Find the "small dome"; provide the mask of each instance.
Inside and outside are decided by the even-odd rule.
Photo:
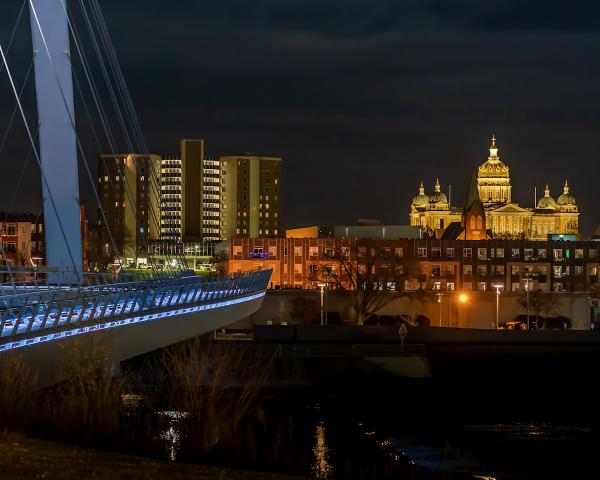
[[[425,194],[424,189],[423,183],[421,182],[419,189],[419,194],[413,198],[412,205],[415,207],[424,207],[428,205],[429,201],[429,197]]]
[[[558,197],[557,202],[560,206],[576,205],[576,200],[574,196],[569,193],[569,188],[568,183],[569,182],[565,181],[564,191],[563,194]]]
[[[545,191],[545,195],[538,201],[537,208],[540,209],[555,209],[557,208],[557,204],[555,200],[550,196],[550,191],[548,185],[546,185]]]
[[[446,195],[442,192],[441,191],[441,185],[440,187],[439,179],[436,179],[436,182],[434,192],[430,197],[429,195],[429,203],[448,203]]]

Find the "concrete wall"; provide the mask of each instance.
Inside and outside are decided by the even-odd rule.
[[[440,304],[436,296],[429,292],[425,295],[417,293],[402,297],[390,303],[377,312],[378,315],[408,315],[412,320],[418,315],[428,316],[432,326],[440,326],[440,305],[442,314],[441,327],[481,328],[488,329],[495,326],[496,296],[494,292],[468,292],[468,301],[463,304],[458,301],[458,294],[447,295],[445,291]],[[269,290],[262,307],[257,313],[237,324],[238,328],[249,328],[254,324],[266,324],[269,320],[276,324],[285,321],[290,324],[305,323],[320,316],[320,296],[318,290]],[[589,330],[589,300],[586,294],[568,293],[557,293],[559,300],[556,307],[547,316],[565,316],[571,319],[572,329]],[[353,322],[355,318],[350,296],[344,293],[330,292],[327,299],[327,308],[329,312],[338,312],[344,322]],[[526,314],[526,310],[517,303],[521,295],[514,293],[502,293],[500,297],[500,322],[514,320],[517,315]]]

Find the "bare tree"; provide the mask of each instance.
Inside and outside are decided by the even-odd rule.
[[[313,264],[311,275],[311,280],[315,282],[325,282],[336,289],[348,292],[352,299],[352,307],[356,315],[356,323],[361,326],[371,316],[395,299],[407,293],[404,288],[404,280],[417,277],[417,266],[415,261],[394,254],[391,247],[378,245],[371,241],[365,241],[360,243],[348,242],[342,244],[336,243],[335,248],[329,249],[317,264]]]
[[[529,291],[529,309],[535,317],[536,321],[536,327],[539,327],[539,319],[542,314],[547,315],[558,305],[559,301],[558,295],[538,290]],[[524,309],[527,309],[528,304],[527,297],[527,292],[523,292],[517,299],[518,304]]]

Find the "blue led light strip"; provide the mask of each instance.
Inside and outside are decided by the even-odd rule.
[[[253,300],[261,297],[265,295],[265,290],[245,297],[226,300],[209,304],[179,309],[166,312],[151,313],[126,319],[117,320],[109,322],[76,328],[60,332],[47,334],[25,339],[18,341],[5,343],[0,345],[0,353],[45,342],[53,341],[101,330],[105,330],[133,324],[156,320],[163,318],[176,316],[201,311],[224,307]]]

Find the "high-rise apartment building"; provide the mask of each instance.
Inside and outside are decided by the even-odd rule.
[[[202,237],[204,241],[219,241],[221,238],[221,191],[221,179],[222,173],[219,160],[211,157],[203,159],[202,196]]]
[[[234,237],[277,237],[283,234],[280,213],[281,183],[281,158],[252,155],[229,155],[219,157],[221,172],[221,238],[225,240]]]
[[[181,157],[162,157],[161,162],[160,180],[161,188],[161,235],[161,239],[168,241],[179,241],[182,237],[182,190]]]
[[[107,226],[121,256],[130,259],[134,259],[146,252],[146,245],[149,240],[159,239],[160,233],[159,177],[156,172],[160,172],[161,160],[160,155],[148,154],[118,154],[100,156],[99,181],[99,193],[102,204]],[[101,221],[104,216],[100,215]]]
[[[164,242],[214,242],[235,237],[275,237],[283,235],[280,213],[281,177],[281,158],[252,155],[213,157],[205,155],[204,139],[182,139],[180,145],[180,156],[167,156],[135,154],[102,155],[100,159],[99,190],[108,226],[121,257],[138,260],[145,251],[149,240],[160,240]]]

